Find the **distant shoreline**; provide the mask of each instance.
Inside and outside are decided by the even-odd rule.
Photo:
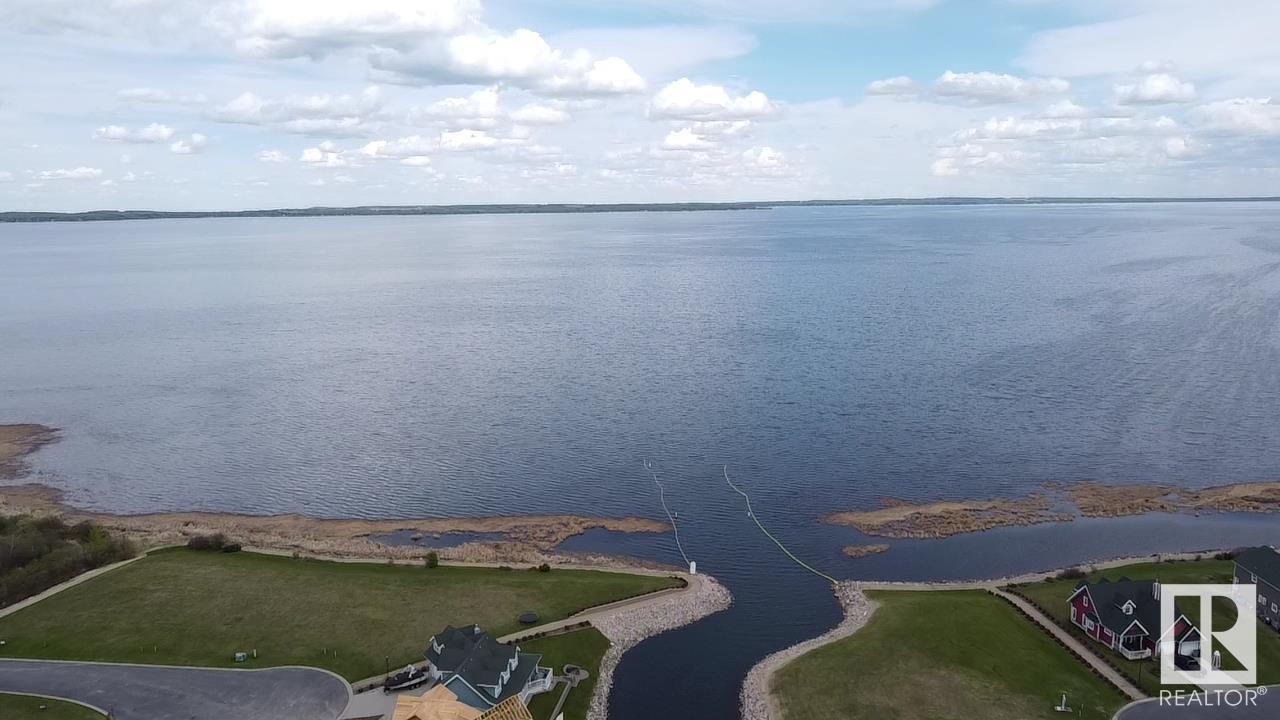
[[[0,211],[0,222],[21,223],[50,222],[91,222],[129,220],[252,217],[402,216],[445,215],[548,214],[643,212],[691,212],[776,209],[783,207],[834,207],[1031,205],[1051,205],[1258,202],[1280,202],[1280,196],[1242,197],[951,197],[739,202],[651,203],[422,205],[287,208],[223,211],[96,210],[79,212]]]

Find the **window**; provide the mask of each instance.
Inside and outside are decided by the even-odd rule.
[[[1085,624],[1086,630],[1091,631],[1095,628],[1095,624],[1092,618],[1086,617]]]
[[[1276,603],[1272,603],[1270,607],[1273,614],[1279,612],[1280,612],[1280,607],[1279,609]]]
[[[1267,597],[1259,592],[1257,600],[1259,606],[1265,606],[1267,603]]]
[[[1077,622],[1077,610],[1075,606],[1072,606],[1070,612],[1071,619],[1073,622]]]

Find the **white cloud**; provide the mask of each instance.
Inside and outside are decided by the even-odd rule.
[[[843,22],[851,20],[865,20],[924,10],[936,5],[941,0],[791,0],[784,2],[777,0],[561,0],[566,3],[588,6],[594,8],[611,5],[623,5],[627,7],[646,6],[675,14],[710,17],[716,19],[751,23],[804,22]]]
[[[1114,89],[1117,103],[1122,104],[1162,104],[1190,102],[1195,99],[1196,93],[1195,86],[1167,73],[1148,74],[1135,83],[1125,84],[1117,84]]]
[[[348,137],[366,134],[371,131],[375,122],[385,116],[382,94],[378,87],[369,87],[357,95],[348,94],[294,95],[279,99],[263,98],[252,92],[245,92],[225,103],[212,109],[209,116],[216,121],[235,124],[274,126],[290,133],[334,137]]]
[[[661,144],[661,149],[671,151],[679,151],[702,150],[713,148],[714,143],[697,134],[690,128],[684,128],[667,133]]]
[[[1270,97],[1240,97],[1200,105],[1193,110],[1192,117],[1198,125],[1207,129],[1242,135],[1280,135],[1280,104],[1274,103]]]
[[[237,51],[256,56],[285,58],[305,56],[317,58],[343,48],[372,46],[396,46],[414,43],[423,36],[443,34],[460,30],[479,16],[481,9],[479,0],[431,0],[427,2],[407,2],[399,0],[239,0],[218,4],[206,17],[211,24],[232,40]]]
[[[1070,100],[1066,99],[1049,105],[1041,115],[1042,117],[1047,118],[1061,119],[1068,118],[1083,118],[1089,116],[1089,111]]]
[[[501,116],[500,95],[496,88],[486,88],[477,91],[466,97],[451,97],[436,102],[424,109],[414,109],[409,112],[409,121],[414,124],[423,124],[429,122],[438,122],[453,128],[488,129],[496,127]]]
[[[1007,74],[1000,74],[988,72],[958,73],[948,70],[934,82],[933,90],[938,96],[957,98],[980,104],[991,104],[1021,102],[1040,96],[1065,93],[1070,89],[1070,84],[1065,80],[1058,78],[1023,78]]]
[[[431,165],[431,159],[427,156],[416,155],[407,157],[400,160],[400,164],[413,167],[427,167]]]
[[[87,180],[99,178],[103,175],[103,170],[99,168],[81,166],[73,168],[57,169],[40,171],[36,176],[39,180],[45,181],[54,180]]]
[[[4,182],[6,183],[11,182],[15,179],[12,173],[7,171],[0,171],[0,182]]]
[[[567,123],[571,120],[571,115],[563,109],[547,105],[533,103],[525,105],[510,114],[511,121],[523,125],[555,125]]]
[[[1030,38],[1018,63],[1036,73],[1075,77],[1119,74],[1147,63],[1148,72],[1168,72],[1175,66],[1190,77],[1213,76],[1261,89],[1272,84],[1280,67],[1280,44],[1275,41],[1275,28],[1280,26],[1280,4],[1270,0],[1222,0],[1213,3],[1200,0],[1114,0],[1104,3],[1090,3],[1091,10],[1102,17],[1100,21],[1038,32]]]
[[[262,162],[280,163],[287,162],[288,158],[286,154],[282,151],[277,149],[269,149],[260,151],[257,155],[257,159]]]
[[[172,153],[184,155],[193,154],[201,152],[207,144],[207,138],[203,134],[197,133],[192,133],[188,139],[181,139],[172,143],[169,148]]]
[[[175,130],[168,126],[157,123],[153,123],[145,127],[134,130],[121,126],[113,125],[98,128],[92,136],[97,139],[113,142],[138,143],[158,143],[167,141],[175,135]]]
[[[323,144],[319,147],[305,148],[298,160],[311,167],[322,168],[337,168],[346,167],[350,164],[343,151],[330,144]]]
[[[439,140],[439,148],[444,151],[457,152],[464,152],[491,149],[498,145],[498,140],[483,131],[468,129],[454,131],[447,131],[442,133]]]
[[[731,95],[725,87],[718,85],[698,85],[686,77],[666,85],[653,98],[649,107],[650,118],[713,121],[736,120],[759,118],[774,114],[777,108],[763,92],[753,91],[741,96]]]
[[[166,91],[149,87],[135,87],[122,90],[117,93],[117,97],[123,101],[137,103],[186,105],[203,105],[208,101],[205,95],[199,93],[190,95],[174,95]]]
[[[550,96],[580,96],[628,94],[643,91],[646,83],[625,61],[617,57],[597,59],[583,49],[568,54],[552,47],[538,32],[520,29],[508,35],[487,31],[457,35],[438,42],[431,42],[408,52],[392,48],[379,48],[370,54],[370,62],[380,78],[403,84],[464,83],[475,84],[504,83]]]
[[[897,76],[870,82],[864,91],[868,95],[913,96],[919,92],[919,87],[913,79],[907,76]]]
[[[360,152],[364,156],[377,159],[390,158],[424,157],[439,150],[439,143],[437,139],[414,135],[392,140],[375,140],[362,147]]]

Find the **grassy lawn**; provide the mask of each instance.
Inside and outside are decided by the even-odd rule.
[[[601,660],[610,643],[597,629],[587,628],[567,634],[521,643],[521,650],[543,654],[542,665],[553,668],[557,675],[561,675],[564,664],[572,664],[584,668],[590,673],[590,677],[571,690],[562,711],[566,720],[584,720],[596,682]],[[557,685],[554,691],[533,697],[529,706],[535,720],[552,720],[551,714],[564,686]]]
[[[1018,587],[1019,592],[1031,599],[1056,621],[1124,671],[1143,691],[1153,695],[1160,690],[1158,665],[1152,660],[1130,661],[1112,652],[1088,637],[1070,622],[1067,600],[1081,580],[1052,580]],[[1089,581],[1096,581],[1104,577],[1114,580],[1124,577],[1137,580],[1158,580],[1162,583],[1231,583],[1233,563],[1218,559],[1159,563],[1141,563],[1093,573],[1088,576]],[[1258,622],[1259,683],[1264,684],[1280,683],[1280,634]],[[1230,627],[1236,616],[1233,605],[1225,602],[1215,603],[1214,622],[1217,628]],[[1189,604],[1180,601],[1180,608],[1194,621],[1198,621],[1198,607],[1193,599]],[[1224,660],[1224,666],[1231,667],[1230,660]]]
[[[0,718],[7,720],[102,720],[105,716],[78,704],[49,699],[0,693]]]
[[[877,592],[870,595],[881,603],[867,625],[852,636],[810,652],[784,667],[775,677],[773,689],[783,707],[785,720],[969,720],[1025,720],[1062,717],[1052,709],[1065,690],[1072,708],[1081,710],[1080,718],[1108,719],[1123,702],[1122,696],[1003,601],[982,591],[948,591],[944,592]]]
[[[214,666],[261,667],[298,664],[326,668],[352,681],[383,672],[388,657],[392,667],[420,659],[430,636],[448,624],[477,623],[497,637],[518,629],[517,615],[524,611],[536,611],[544,622],[563,618],[584,607],[680,584],[676,579],[591,571],[555,570],[548,573],[483,568],[402,566],[326,562],[248,553],[201,553],[183,549],[157,552],[128,566],[89,581],[0,620],[0,637],[8,641],[0,656]],[[258,650],[258,659],[236,665],[233,652]]]

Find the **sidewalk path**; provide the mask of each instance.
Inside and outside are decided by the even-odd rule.
[[[1032,604],[1021,598],[999,589],[991,589],[993,594],[1011,603],[1028,615],[1035,623],[1047,630],[1122,692],[1131,700],[1140,700],[1147,698],[1128,678],[1099,658],[1093,651],[1063,629]]]

